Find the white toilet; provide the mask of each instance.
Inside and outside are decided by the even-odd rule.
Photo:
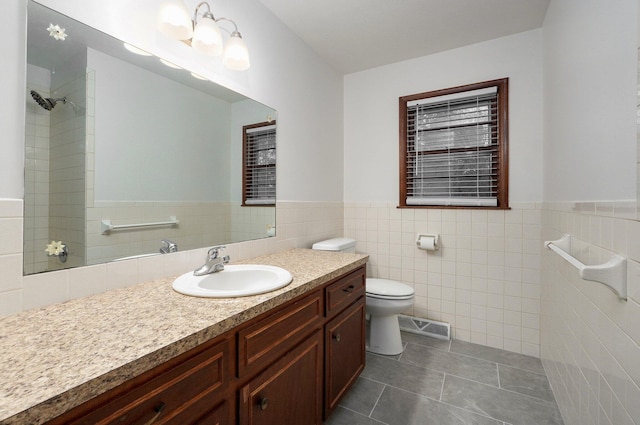
[[[366,278],[366,311],[370,318],[367,350],[378,354],[389,355],[396,355],[402,353],[403,349],[397,315],[411,307],[414,302],[414,290],[408,285],[392,280],[373,278]],[[355,240],[346,238],[336,238],[315,243],[312,248],[316,250],[347,252],[355,253]]]

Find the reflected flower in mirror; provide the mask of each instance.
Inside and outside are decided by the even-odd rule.
[[[47,29],[48,32],[49,30],[49,35],[55,39],[55,40],[59,40],[63,41],[66,39],[67,35],[65,32],[65,28],[61,28],[59,25],[55,25],[51,23]]]

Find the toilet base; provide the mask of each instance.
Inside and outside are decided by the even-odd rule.
[[[397,314],[380,316],[370,315],[368,342],[366,349],[373,353],[385,355],[395,355],[403,353],[403,348]]]

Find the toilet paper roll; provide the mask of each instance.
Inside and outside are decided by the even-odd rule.
[[[434,251],[438,249],[437,236],[422,236],[419,238],[418,245],[419,249],[427,250],[430,251]]]

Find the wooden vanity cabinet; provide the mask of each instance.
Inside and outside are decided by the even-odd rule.
[[[321,425],[364,368],[365,270],[363,266],[253,319],[89,401],[50,421],[48,425],[117,425],[271,425]]]

